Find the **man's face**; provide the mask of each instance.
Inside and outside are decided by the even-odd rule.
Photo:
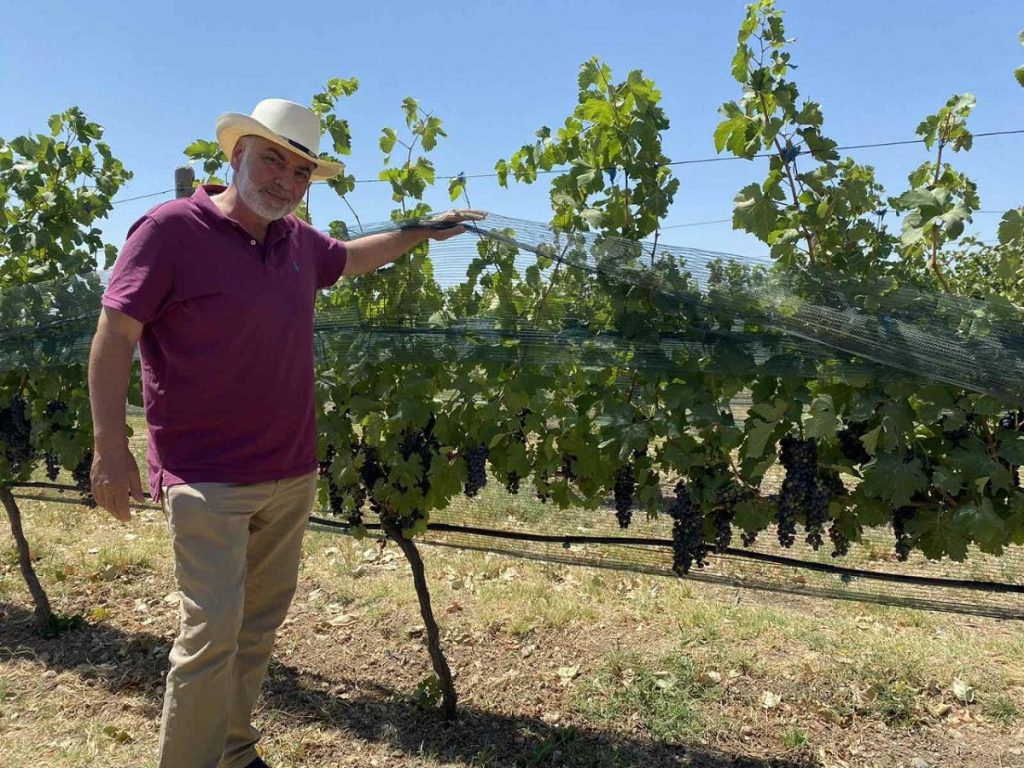
[[[236,170],[235,183],[243,203],[258,216],[268,222],[284,217],[293,211],[302,199],[310,183],[310,176],[315,166],[310,161],[267,140],[256,136],[247,136],[238,142],[233,159]]]

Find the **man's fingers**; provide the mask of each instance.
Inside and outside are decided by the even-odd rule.
[[[117,519],[126,522],[130,519],[129,494],[129,489],[124,487],[119,489],[109,483],[93,484],[92,493],[97,505],[104,509]]]
[[[144,502],[145,498],[142,487],[140,476],[137,467],[131,475],[129,480],[131,497],[140,503]]]
[[[485,211],[474,209],[458,209],[452,212],[459,218],[457,219],[464,221],[479,221],[485,219],[487,215]]]
[[[120,488],[113,493],[111,513],[120,521],[127,522],[130,518],[129,494],[127,488]]]
[[[488,214],[484,211],[473,209],[454,209],[445,212],[432,219],[426,220],[433,222],[449,222],[472,221],[479,221],[485,219]]]

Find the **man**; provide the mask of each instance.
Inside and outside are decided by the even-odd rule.
[[[125,409],[134,349],[140,347],[149,442],[150,491],[162,503],[171,536],[180,601],[181,630],[171,650],[160,736],[160,768],[264,768],[255,748],[261,734],[249,723],[275,638],[295,591],[302,537],[314,497],[317,467],[313,375],[313,312],[315,293],[345,275],[359,275],[385,265],[427,238],[442,240],[465,231],[457,222],[483,218],[478,211],[451,212],[440,217],[448,229],[421,228],[373,235],[344,243],[325,236],[291,215],[312,182],[340,174],[342,165],[319,159],[320,123],[316,113],[288,101],[273,99],[261,102],[250,116],[226,113],[217,123],[217,137],[235,172],[230,187],[199,187],[191,197],[157,206],[132,226],[106,291],[90,355],[89,381],[95,436],[92,489],[97,502],[122,522],[130,520],[129,496],[142,501],[140,475],[125,438]]]

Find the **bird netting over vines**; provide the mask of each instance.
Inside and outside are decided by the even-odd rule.
[[[316,334],[323,509],[359,531],[365,510],[399,519],[410,533],[467,508],[457,497],[476,497],[490,478],[511,493],[545,502],[545,531],[578,526],[614,508],[614,525],[629,528],[636,510],[663,529],[675,572],[689,572],[712,556],[772,538],[778,547],[841,557],[859,540],[877,549],[879,529],[888,537],[890,561],[917,557],[998,563],[971,576],[1021,587],[1018,545],[1024,542],[1024,500],[1017,469],[1024,461],[1022,310],[1006,302],[982,302],[879,278],[872,282],[716,253],[598,235],[491,215],[459,238],[419,246],[392,266],[369,275],[344,279],[318,299]],[[0,295],[0,367],[6,372],[84,362],[105,278],[92,273],[66,282],[28,284]],[[360,235],[408,226],[407,221],[360,228]]]

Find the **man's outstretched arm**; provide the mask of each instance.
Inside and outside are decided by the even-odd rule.
[[[482,220],[486,216],[485,212],[469,209],[462,209],[447,212],[429,220],[429,224],[451,224],[448,228],[436,229],[427,226],[369,235],[346,242],[347,259],[343,275],[354,276],[371,272],[393,261],[427,239],[441,241],[466,232],[465,227],[459,226],[459,222]]]

